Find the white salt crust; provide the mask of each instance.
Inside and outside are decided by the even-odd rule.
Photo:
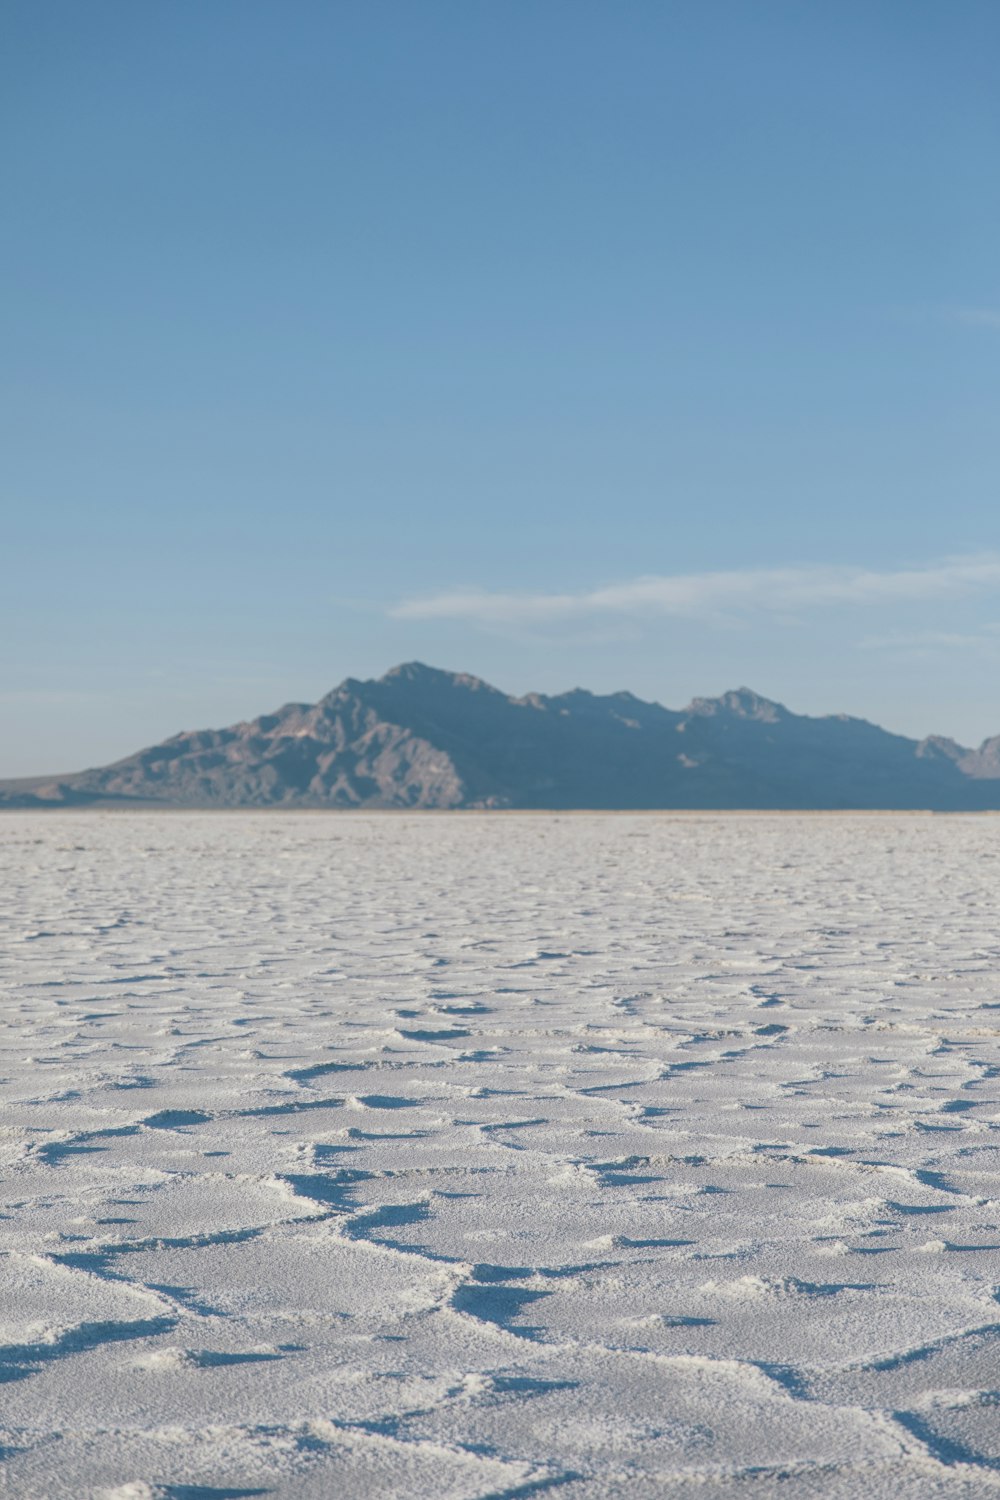
[[[889,816],[121,814],[7,814],[0,821],[0,1146],[6,1190],[0,1229],[0,1492],[27,1499],[193,1500],[242,1495],[486,1500],[557,1491],[561,1500],[664,1497],[977,1497],[1000,1490],[1000,941],[1000,823],[992,819]]]

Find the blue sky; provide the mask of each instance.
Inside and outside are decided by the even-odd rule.
[[[707,0],[495,0],[270,0],[8,0],[0,20],[3,327],[1,775],[67,770],[111,759],[182,728],[226,723],[412,658],[479,673],[511,691],[625,687],[675,706],[744,682],[802,712],[851,711],[908,733],[946,732],[970,742],[1000,730],[1000,538],[998,534],[1000,351],[1000,7],[975,0]]]

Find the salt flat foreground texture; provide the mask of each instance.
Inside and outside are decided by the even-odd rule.
[[[1000,989],[997,930],[1000,825],[994,820],[891,817],[148,815],[10,814],[0,823],[4,1012],[0,1105],[6,1183],[0,1315],[0,1490],[22,1497],[390,1496],[466,1500],[557,1491],[562,1500],[662,1496],[980,1496],[1000,1487]]]

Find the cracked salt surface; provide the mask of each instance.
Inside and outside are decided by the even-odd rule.
[[[486,1500],[558,1491],[561,1497],[974,1497],[1000,1490],[1000,1004],[997,823],[987,818],[210,814],[7,814],[0,823],[1,1153],[7,1191],[0,1226],[0,1493],[49,1500],[206,1500],[248,1495]]]

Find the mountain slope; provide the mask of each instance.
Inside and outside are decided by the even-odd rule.
[[[410,663],[369,682],[348,679],[314,705],[294,704],[230,728],[183,733],[111,765],[62,777],[0,783],[0,806],[143,805],[199,807],[572,808],[928,808],[944,810],[1000,809],[1000,735],[972,751],[940,736],[917,742],[844,715],[814,718],[799,715],[744,688],[673,711],[624,692],[600,697],[578,689],[563,695],[511,697],[474,677]]]

